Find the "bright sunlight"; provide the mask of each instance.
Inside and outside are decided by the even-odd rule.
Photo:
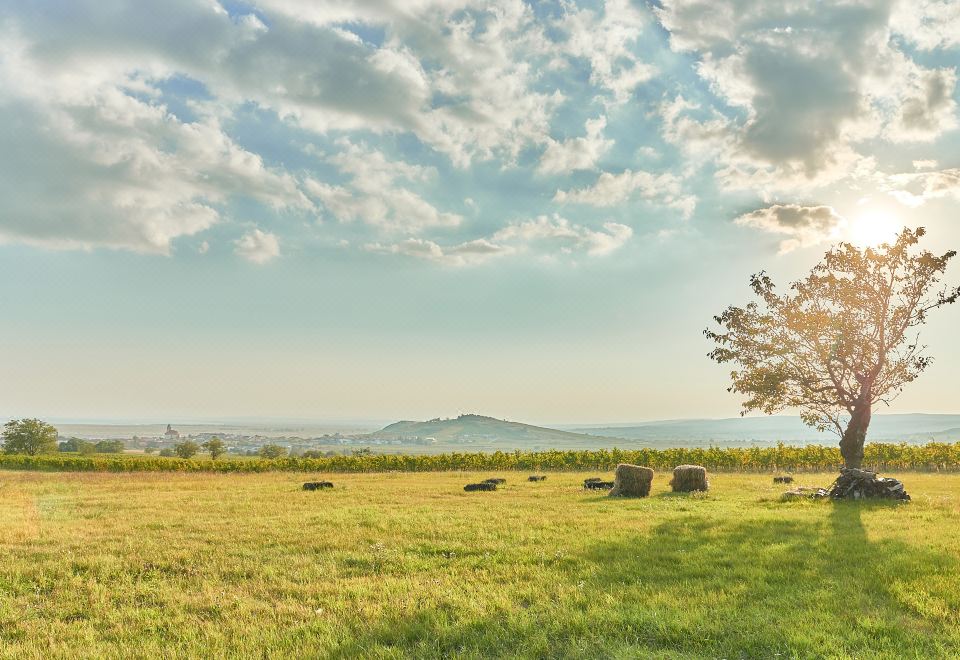
[[[851,220],[848,230],[849,240],[860,247],[874,247],[894,239],[897,233],[902,227],[902,223],[891,211],[876,209],[871,209],[862,213]]]

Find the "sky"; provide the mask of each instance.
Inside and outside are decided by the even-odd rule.
[[[927,227],[927,249],[960,248],[960,3],[953,0],[851,1],[688,0],[577,2],[434,0],[259,0],[248,2],[205,0],[4,0],[0,13],[0,415],[162,421],[264,417],[332,420],[423,419],[469,412],[540,423],[588,423],[737,415],[740,401],[727,391],[726,369],[709,361],[703,330],[724,306],[749,302],[748,277],[761,269],[783,284],[802,275],[839,239],[874,245],[905,225]],[[958,311],[955,306],[932,315],[922,337],[936,361],[889,412],[958,412]]]

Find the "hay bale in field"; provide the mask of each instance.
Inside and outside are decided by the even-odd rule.
[[[601,478],[596,477],[592,478],[584,479],[583,489],[602,490],[608,490],[614,487],[615,483],[611,481],[603,481]]]
[[[681,465],[674,468],[673,477],[670,482],[673,492],[682,492],[705,491],[709,490],[709,483],[707,477],[707,472],[704,467],[695,465]]]
[[[528,477],[528,481],[531,482],[539,482],[544,481],[547,477],[543,475],[532,475]]]
[[[334,486],[332,482],[326,481],[318,481],[316,482],[307,482],[303,484],[302,489],[308,491],[313,491],[325,489],[332,489]]]
[[[482,483],[486,483],[490,484],[501,485],[506,482],[506,478],[490,478],[483,481]]]
[[[795,479],[791,476],[787,475],[779,475],[773,477],[773,483],[792,483]]]
[[[613,497],[619,496],[628,497],[644,497],[649,495],[654,474],[653,470],[647,467],[628,464],[620,464],[616,467],[614,485],[608,496]]]
[[[464,491],[468,492],[483,491],[493,491],[497,490],[497,484],[493,483],[481,482],[482,483],[469,484],[464,487]]]

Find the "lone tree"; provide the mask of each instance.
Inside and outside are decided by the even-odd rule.
[[[196,455],[200,448],[198,444],[190,440],[186,440],[174,445],[173,452],[178,458],[189,459]]]
[[[226,453],[227,449],[225,443],[218,437],[214,437],[201,444],[201,447],[209,453],[212,460],[214,460]]]
[[[33,455],[58,452],[58,433],[55,427],[38,419],[24,419],[22,420],[11,420],[4,425],[3,442],[3,452],[9,454],[24,454]]]
[[[262,458],[269,459],[276,459],[285,457],[288,453],[286,448],[282,446],[274,444],[268,444],[260,447],[258,453]]]
[[[893,243],[862,250],[846,242],[833,247],[807,277],[792,284],[788,292],[780,295],[765,271],[751,277],[750,286],[763,303],[752,302],[743,308],[730,306],[714,320],[722,327],[719,331],[705,330],[705,335],[718,345],[709,355],[713,361],[733,364],[731,391],[747,395],[741,414],[756,410],[770,415],[788,408],[799,408],[803,422],[820,430],[831,430],[840,437],[840,451],[847,467],[861,467],[865,440],[874,404],[888,404],[931,363],[914,329],[924,324],[929,311],[959,300],[960,288],[936,288],[955,250],[942,255],[912,250],[926,231],[922,228],[903,230]]]

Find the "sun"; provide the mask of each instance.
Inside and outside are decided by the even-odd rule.
[[[864,212],[852,219],[848,227],[849,241],[861,247],[875,247],[894,239],[901,228],[902,224],[895,215],[887,211],[879,210],[872,210]]]

